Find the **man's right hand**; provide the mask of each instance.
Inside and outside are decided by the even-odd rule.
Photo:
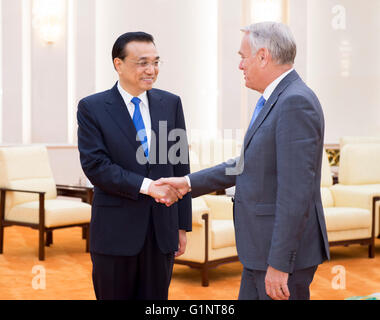
[[[190,187],[185,177],[173,177],[169,178],[162,178],[158,180],[159,184],[162,185],[169,185],[176,189],[182,196],[186,195],[190,190]]]
[[[182,194],[175,188],[168,184],[164,184],[159,181],[161,180],[156,180],[158,181],[153,181],[150,185],[148,191],[148,195],[154,198],[158,202],[164,203],[168,206],[170,206],[174,203],[178,201],[178,199],[182,199]]]

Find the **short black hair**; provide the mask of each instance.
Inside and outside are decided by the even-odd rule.
[[[112,60],[114,61],[115,58],[118,58],[122,60],[127,56],[127,52],[126,52],[125,48],[128,43],[133,41],[146,42],[150,42],[154,44],[154,40],[153,36],[147,33],[143,32],[128,32],[124,34],[118,37],[118,38],[114,44],[112,51]]]

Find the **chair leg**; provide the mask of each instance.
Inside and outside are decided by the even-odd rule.
[[[87,235],[87,226],[83,226],[82,229],[82,239],[86,239]]]
[[[207,287],[209,286],[209,274],[208,265],[206,264],[204,264],[201,270],[202,276],[202,286]]]
[[[375,246],[374,244],[370,244],[368,248],[368,254],[369,258],[375,258]]]
[[[45,259],[45,245],[44,247],[45,242],[44,240],[45,230],[41,229],[39,231],[39,260],[44,261]]]
[[[46,234],[46,246],[49,247],[53,242],[53,231],[47,231]]]
[[[45,261],[45,238],[44,240],[45,234],[45,203],[44,205],[45,194],[40,192],[39,197],[39,247],[39,260],[43,261],[44,259]]]

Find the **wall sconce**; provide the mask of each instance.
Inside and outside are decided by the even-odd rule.
[[[38,32],[41,38],[48,44],[53,44],[58,40],[62,33],[64,28],[65,18],[66,4],[65,0],[33,0],[33,26]]]
[[[287,8],[288,10],[287,0],[251,0],[251,19],[253,23],[268,21],[273,21],[287,23]]]

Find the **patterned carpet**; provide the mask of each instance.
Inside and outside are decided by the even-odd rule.
[[[29,228],[17,227],[10,227],[5,229],[4,254],[0,255],[0,300],[24,299],[31,300],[39,299],[70,300],[90,300],[95,299],[92,286],[91,275],[91,263],[89,254],[85,252],[85,241],[81,239],[81,228],[75,228],[54,231],[54,244],[46,249],[46,260],[42,262],[38,260],[37,255],[38,232]],[[380,239],[376,241],[376,259],[367,259],[367,248],[356,245],[348,247],[335,247],[331,249],[332,260],[320,266],[311,287],[311,298],[327,300],[336,299],[341,300],[356,296],[366,296],[380,291]],[[185,266],[175,265],[168,299],[184,300],[225,299],[235,300],[238,295],[242,267],[239,261],[221,266],[210,271],[210,287],[201,287],[199,271]]]

